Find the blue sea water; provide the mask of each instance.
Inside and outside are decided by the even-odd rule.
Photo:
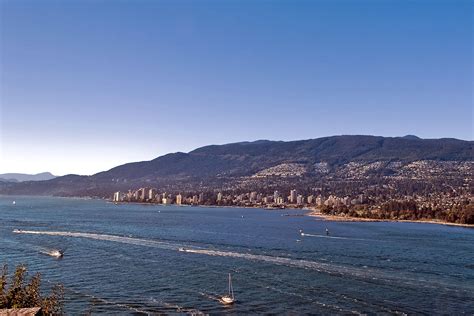
[[[115,205],[101,200],[90,200],[37,197],[4,197],[0,198],[0,263],[7,263],[11,269],[18,263],[27,263],[30,272],[41,271],[46,287],[57,281],[65,285],[66,312],[73,315],[86,313],[99,314],[227,313],[238,314],[272,313],[301,314],[425,314],[474,315],[474,229],[417,223],[329,222],[306,216],[282,216],[286,213],[301,214],[305,212],[255,209],[163,206],[130,204]],[[237,303],[232,306],[223,306],[217,298],[227,292],[227,273],[232,274]],[[45,254],[51,249],[66,249],[63,259],[55,259]],[[331,236],[325,236],[326,226]],[[17,228],[24,233],[12,233]],[[306,234],[301,237],[300,228]]]

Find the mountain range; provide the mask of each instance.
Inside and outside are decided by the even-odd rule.
[[[411,163],[420,161],[449,164],[450,168],[458,162],[470,163],[474,160],[473,153],[474,142],[448,138],[436,139],[422,139],[412,135],[401,137],[383,137],[379,136],[345,135],[295,141],[274,141],[264,140],[207,146],[196,149],[188,153],[177,152],[168,154],[149,161],[128,163],[90,176],[68,175],[41,182],[0,183],[0,194],[21,194],[75,196],[109,196],[113,191],[130,189],[144,186],[170,190],[212,190],[236,187],[244,182],[262,185],[271,180],[275,182],[284,178],[286,182],[297,181],[302,178],[309,180],[316,177],[338,175],[343,177],[357,166],[367,176],[366,171],[370,170],[369,176],[380,176],[396,174]]]
[[[0,181],[3,182],[14,182],[35,181],[41,181],[50,180],[55,178],[55,176],[49,172],[42,172],[44,173],[32,174],[12,173],[8,173],[0,174]]]

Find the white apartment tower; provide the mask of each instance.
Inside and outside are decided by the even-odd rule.
[[[121,200],[121,192],[119,191],[117,192],[115,192],[113,196],[113,201],[116,202],[120,202]]]
[[[296,203],[297,195],[297,191],[294,189],[290,191],[290,195],[289,200],[290,200],[289,202],[293,204]]]

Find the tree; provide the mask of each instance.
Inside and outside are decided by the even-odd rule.
[[[27,269],[25,265],[18,265],[13,276],[9,283],[8,270],[7,265],[4,265],[0,279],[0,309],[41,307],[40,315],[63,315],[63,303],[64,291],[62,285],[54,285],[49,296],[43,297],[40,290],[41,284],[41,277],[40,273],[36,273],[28,283],[27,280]]]

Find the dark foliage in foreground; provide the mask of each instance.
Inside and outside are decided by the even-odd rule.
[[[17,266],[13,276],[9,277],[8,272],[7,265],[4,265],[0,280],[0,309],[41,307],[40,315],[63,315],[63,287],[60,285],[53,286],[50,295],[45,297],[41,293],[41,277],[40,273],[36,273],[28,282],[27,277],[27,270],[26,266],[22,265]]]

